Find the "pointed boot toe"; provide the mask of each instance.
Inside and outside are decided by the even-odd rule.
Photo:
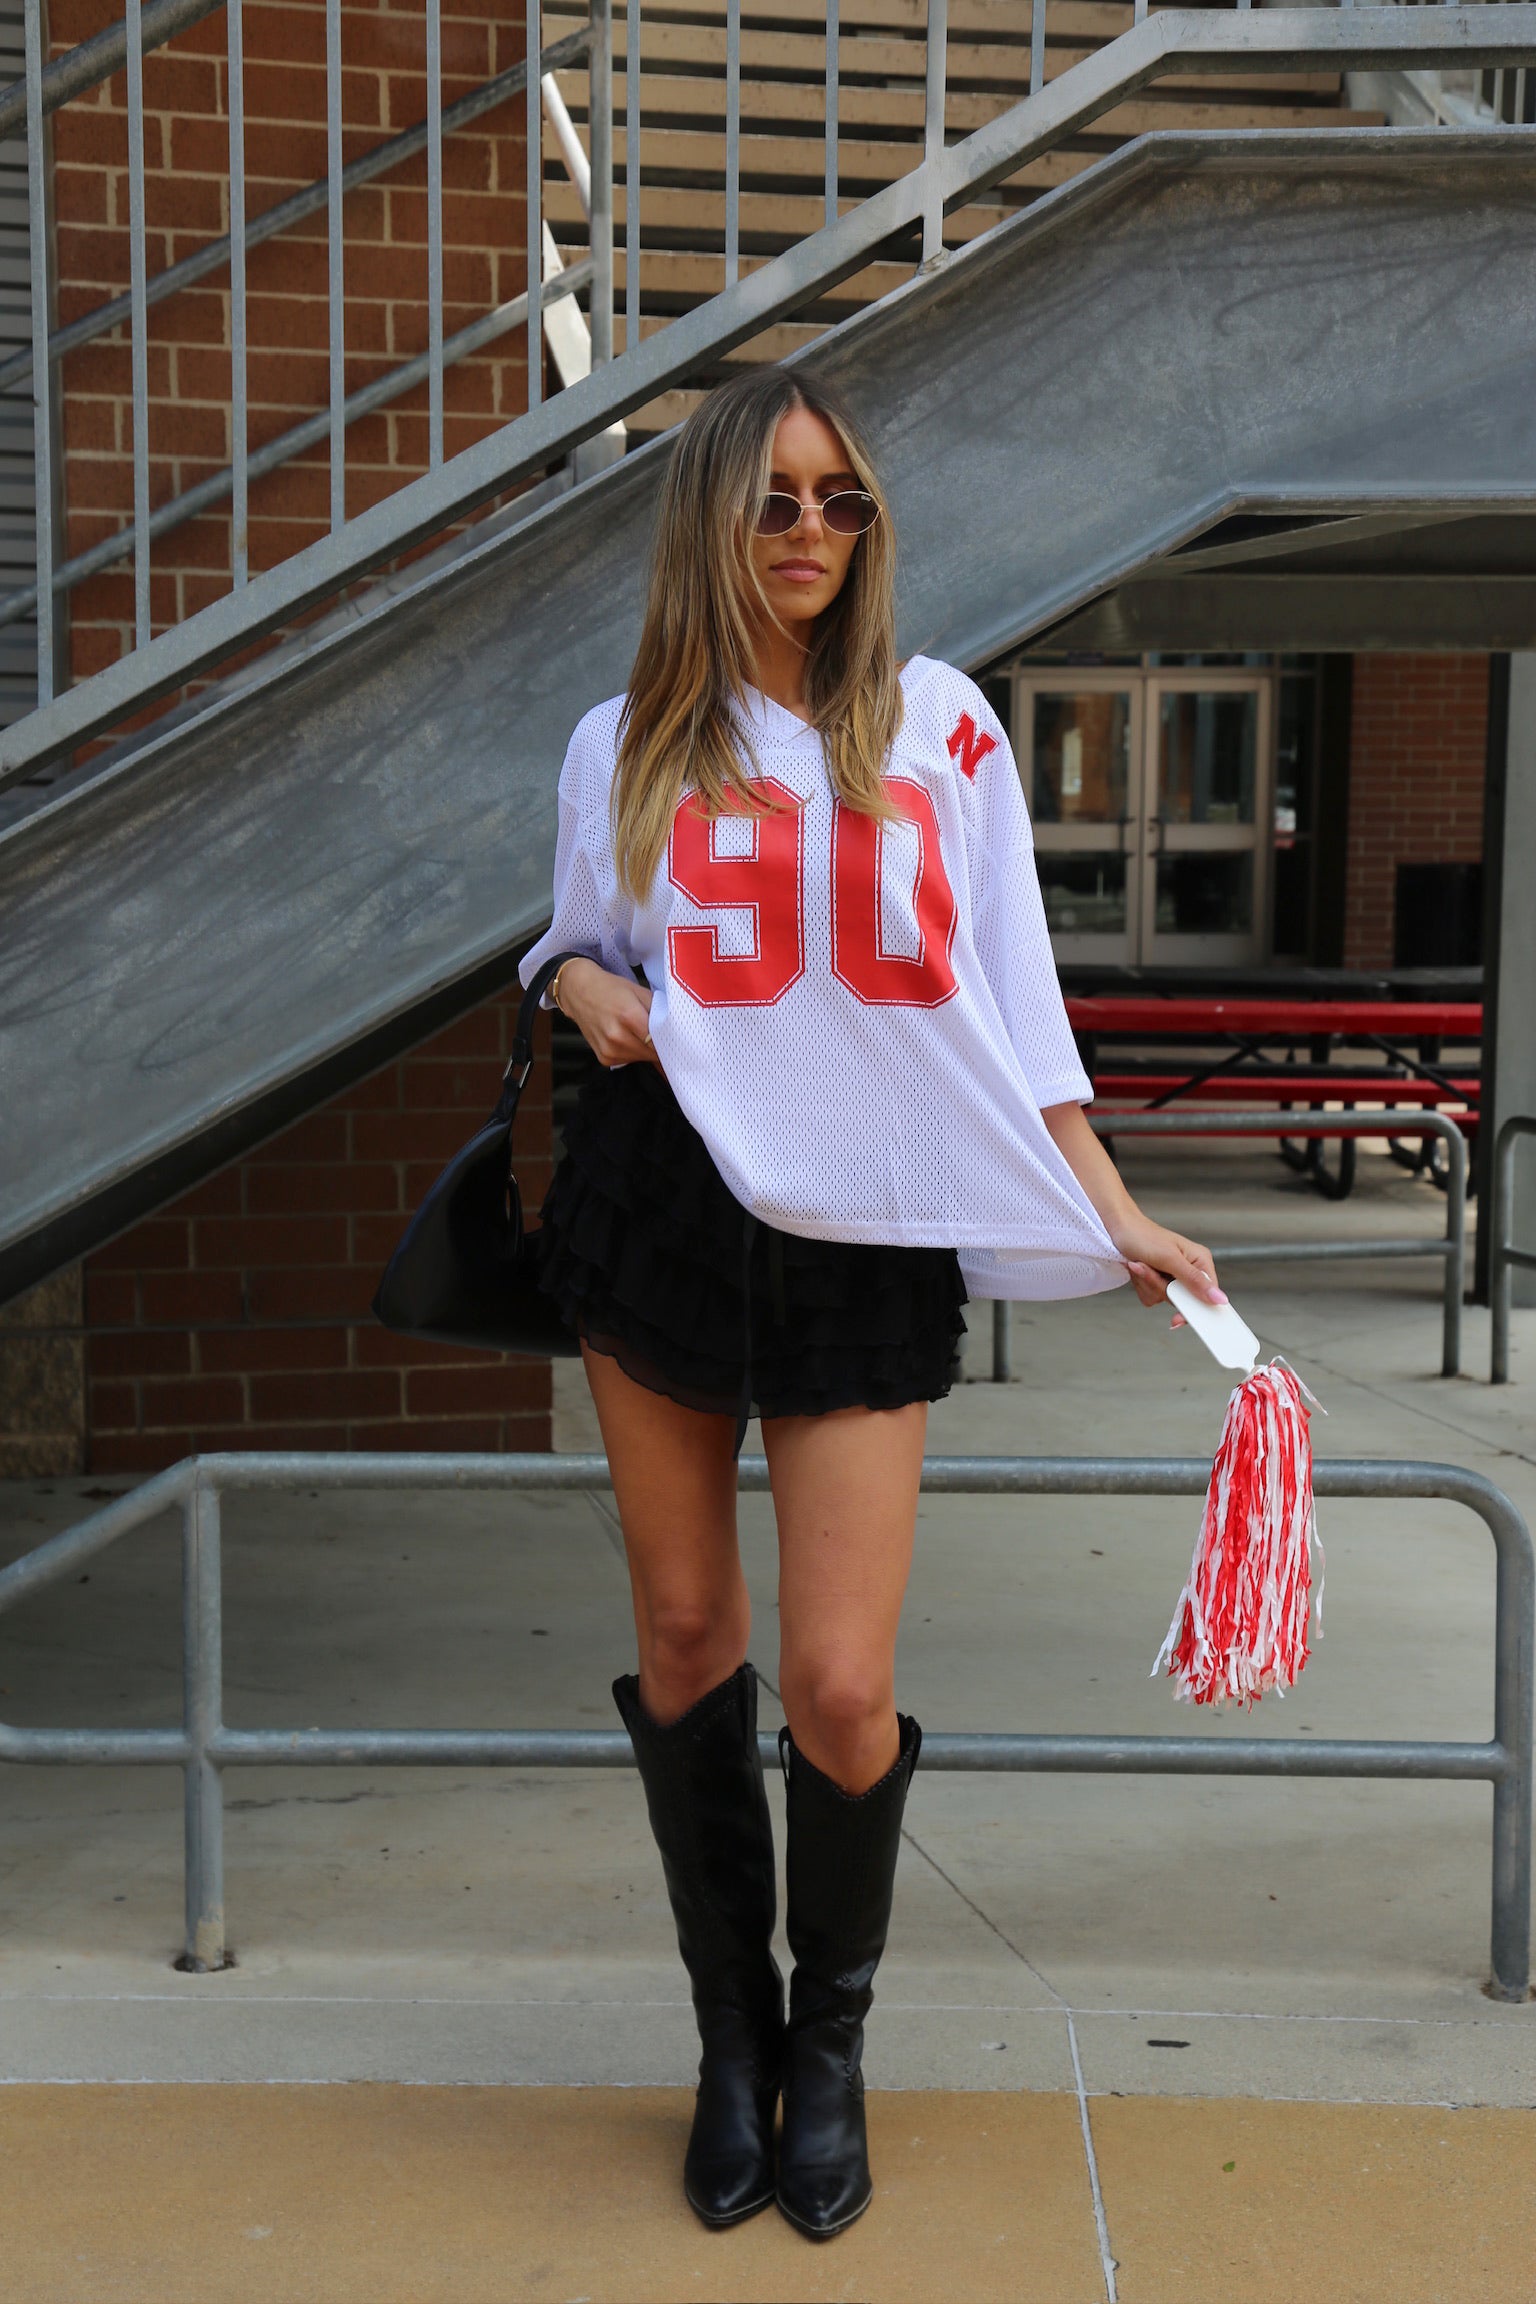
[[[738,2163],[728,2164],[712,2158],[697,2166],[692,2160],[685,2163],[684,2191],[689,2207],[709,2230],[727,2229],[765,2210],[776,2198],[771,2166],[745,2167]]]
[[[861,2167],[855,2158],[847,2157],[839,2160],[780,2172],[776,2197],[781,2213],[802,2235],[815,2240],[829,2239],[846,2229],[864,2213],[873,2199],[873,2186],[866,2161]]]
[[[722,2229],[743,2221],[767,2208],[775,2200],[775,2177],[771,2153],[727,2154],[712,2139],[706,2150],[690,2151],[685,2159],[683,2181],[685,2197],[698,2218],[710,2229]]]
[[[785,2217],[808,2238],[829,2238],[859,2218],[874,2194],[868,2158],[863,2082],[855,2060],[863,2041],[851,2026],[836,2021],[810,2025],[791,2034],[787,2042],[784,2081],[784,2125],[779,2158],[777,2202]]]
[[[779,2036],[765,2031],[757,2048],[717,2057],[706,2048],[683,2175],[685,2198],[703,2223],[716,2230],[738,2223],[768,2207],[775,2197],[774,2128],[778,2094]]]

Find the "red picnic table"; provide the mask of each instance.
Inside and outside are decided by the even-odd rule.
[[[1474,1050],[1482,1037],[1482,1005],[1479,1001],[1091,995],[1067,997],[1067,1012],[1095,1090],[1097,1111],[1163,1109],[1185,1099],[1199,1103],[1271,1101],[1281,1108],[1319,1109],[1328,1104],[1454,1108],[1467,1135],[1475,1133],[1480,1087],[1476,1056],[1446,1064],[1445,1043]],[[1298,1148],[1281,1138],[1282,1153],[1332,1197],[1344,1197],[1354,1177],[1354,1141],[1342,1141],[1338,1174],[1331,1177],[1322,1165],[1320,1138]],[[1428,1141],[1412,1150],[1394,1145],[1394,1156],[1416,1170],[1430,1163],[1434,1147]],[[1350,1064],[1349,1055],[1369,1051],[1379,1062]],[[1101,1057],[1102,1041],[1120,1043],[1108,1061]]]
[[[1076,1031],[1122,1035],[1150,1032],[1160,1037],[1205,1038],[1227,1035],[1294,1039],[1333,1036],[1480,1040],[1482,1025],[1482,1001],[1428,1001],[1236,998],[1202,996],[1067,996],[1068,1015]]]

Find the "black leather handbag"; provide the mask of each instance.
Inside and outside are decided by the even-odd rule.
[[[376,1318],[389,1329],[483,1349],[570,1357],[579,1353],[579,1340],[538,1285],[536,1233],[525,1232],[519,1189],[512,1167],[511,1140],[516,1110],[533,1062],[532,1035],[540,996],[568,954],[559,954],[542,966],[524,992],[500,1095],[490,1118],[435,1180],[390,1259],[371,1306]]]

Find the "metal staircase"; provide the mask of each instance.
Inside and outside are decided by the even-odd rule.
[[[26,1286],[369,1069],[498,982],[547,903],[555,776],[568,728],[588,703],[623,684],[637,623],[644,547],[664,439],[583,480],[559,463],[781,327],[818,332],[803,356],[838,376],[866,412],[891,479],[903,543],[902,641],[975,665],[1233,516],[1376,519],[1536,503],[1536,420],[1527,383],[1536,330],[1535,141],[1516,127],[1461,133],[1356,127],[1139,132],[1038,193],[1027,175],[1163,82],[1520,65],[1536,45],[1536,4],[1489,7],[1165,11],[1048,72],[1047,22],[1029,43],[1034,88],[946,145],[943,72],[926,73],[923,157],[788,246],[758,249],[745,142],[725,137],[721,269],[738,277],[672,315],[643,310],[660,262],[635,277],[639,341],[604,360],[610,188],[601,102],[590,152],[591,373],[36,711],[0,737],[6,779],[78,758],[0,837],[0,1003],[7,1152],[0,1192],[0,1294]],[[838,290],[906,249],[878,298],[831,330]],[[178,691],[178,708],[103,754],[81,749]],[[985,233],[974,222],[996,186],[1036,194]],[[527,482],[537,488],[474,528],[453,527]],[[642,179],[633,225],[643,247],[659,210]],[[539,198],[528,225],[543,270]],[[607,24],[588,34],[601,70]]]
[[[761,19],[744,18],[739,40],[740,242],[743,271],[783,252],[828,219],[904,175],[922,155],[927,106],[925,19],[907,0],[840,0],[834,37],[837,83],[832,122],[838,194],[828,195],[828,11],[816,0],[795,0]],[[637,273],[638,333],[648,335],[719,291],[726,235],[725,145],[730,107],[730,23],[724,0],[683,0],[640,28],[643,174],[635,239],[618,250],[618,342],[628,344],[630,274]],[[1168,73],[943,217],[943,245],[957,249],[1143,133],[1164,130],[1316,129],[1383,124],[1384,112],[1348,106],[1337,70],[1229,74]],[[1029,7],[1012,0],[952,0],[947,12],[945,135],[958,140],[1028,98],[1036,71]],[[904,281],[911,267],[885,253],[830,289],[810,313],[778,323],[725,359],[785,358]],[[1134,27],[1134,0],[1055,0],[1041,15],[1044,82],[1053,81]],[[572,261],[589,253],[586,212],[554,163],[554,137],[546,130],[546,214]],[[680,387],[633,412],[630,432],[642,439],[682,419],[700,394]],[[627,150],[628,57],[621,37],[616,56],[616,141],[621,163]],[[556,75],[562,99],[583,131],[588,93],[585,73],[569,67]],[[574,33],[582,19],[550,8],[546,35]]]

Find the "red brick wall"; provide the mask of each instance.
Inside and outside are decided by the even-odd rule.
[[[511,994],[494,999],[157,1213],[87,1260],[85,1274],[88,1469],[151,1472],[193,1451],[220,1448],[547,1449],[550,1445],[550,1366],[422,1343],[381,1330],[367,1311],[382,1267],[429,1182],[491,1108],[510,1041],[517,1004]],[[550,1131],[548,1051],[542,1049],[518,1116],[516,1166],[528,1213],[536,1211],[548,1178]]]
[[[222,9],[145,58],[146,240],[150,276],[229,230],[226,23]],[[326,175],[325,14],[323,0],[244,0],[247,217]],[[151,506],[175,496],[231,460],[228,270],[214,273],[149,313]],[[425,156],[350,193],[344,206],[348,392],[427,347]],[[444,142],[445,334],[522,291],[525,266],[523,100],[520,95]],[[328,404],[327,243],[324,211],[250,252],[248,268],[250,444],[253,449]],[[54,115],[60,322],[91,310],[129,286],[126,74],[120,73]],[[133,512],[130,341],[126,326],[69,354],[63,367],[65,484],[71,554],[120,529]],[[345,0],[342,34],[345,160],[425,117],[423,0]],[[322,535],[329,522],[329,456],[325,443],[252,485],[249,554],[253,574]],[[159,631],[220,596],[230,585],[230,520],[224,504],[161,538],[152,559],[152,622]],[[347,505],[353,515],[427,468],[426,386],[349,427]],[[445,450],[453,455],[525,408],[524,336],[517,330],[445,372]],[[523,55],[524,14],[500,0],[442,0],[444,106]],[[132,637],[133,580],[128,561],[75,589],[71,653],[76,678],[115,660]],[[52,49],[59,54],[121,18],[121,0],[51,0]]]
[[[1350,967],[1377,968],[1392,963],[1396,865],[1400,862],[1476,861],[1482,852],[1488,676],[1486,655],[1358,655],[1354,663],[1351,735],[1345,962]]]
[[[511,1030],[512,1001],[495,1000],[89,1258],[85,1272],[86,1460],[93,1469],[151,1470],[192,1449],[222,1446],[548,1447],[549,1368],[415,1345],[378,1330],[366,1311],[382,1264],[429,1180],[490,1108]],[[151,276],[229,230],[226,14],[221,9],[144,59],[147,259]],[[223,269],[151,311],[148,334],[151,506],[160,504],[231,461],[230,275]],[[250,218],[326,174],[325,0],[244,0],[247,211]],[[425,157],[418,157],[350,194],[345,202],[346,386],[351,391],[427,346]],[[328,267],[325,211],[250,252],[247,272],[251,449],[328,404]],[[518,96],[444,143],[445,333],[524,289],[523,98]],[[126,74],[121,72],[54,115],[60,322],[71,321],[129,286]],[[64,477],[71,554],[117,531],[132,513],[131,344],[126,326],[68,355],[63,371]],[[424,0],[344,0],[344,156],[348,160],[426,115]],[[249,565],[257,573],[325,533],[329,519],[329,455],[324,443],[251,486]],[[232,580],[228,501],[159,539],[152,553],[152,622],[159,631],[223,595]],[[347,511],[354,515],[427,468],[426,386],[347,431]],[[516,331],[445,372],[445,452],[452,457],[527,405],[523,335]],[[524,13],[497,0],[441,0],[445,106],[523,55]],[[128,561],[75,589],[69,629],[76,678],[115,660],[132,639],[133,583]],[[549,1149],[548,1067],[540,1067],[519,1125],[520,1177],[536,1207]],[[60,54],[121,18],[120,0],[51,0],[51,46]]]

